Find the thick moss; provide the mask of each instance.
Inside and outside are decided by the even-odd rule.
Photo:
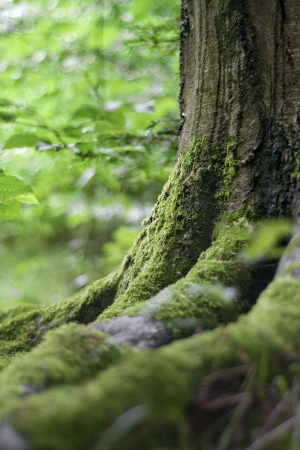
[[[102,314],[102,318],[108,318],[116,316],[124,309],[124,305],[129,306],[139,301],[148,299],[161,289],[184,276],[196,261],[201,251],[209,245],[212,228],[212,212],[209,207],[202,208],[203,213],[195,215],[195,211],[200,211],[201,198],[205,195],[205,187],[203,183],[201,157],[205,144],[203,140],[195,139],[190,146],[179,158],[175,168],[164,188],[149,218],[144,221],[144,228],[130,251],[125,258],[122,271],[122,280],[119,285],[116,299],[113,305]]]
[[[0,311],[0,324],[6,323],[15,318],[18,316],[25,314],[34,310],[39,309],[37,305],[26,303],[22,303],[6,309]]]
[[[97,372],[120,359],[126,350],[122,349],[104,334],[83,325],[69,324],[49,332],[41,344],[34,349],[27,355],[19,356],[9,368],[1,375],[0,396],[0,414],[2,415],[15,405],[19,404],[23,398],[54,386],[78,383],[88,379]]]
[[[184,278],[163,290],[147,302],[143,302],[125,310],[124,314],[131,315],[143,315],[164,321],[171,327],[174,337],[181,337],[192,334],[195,329],[202,330],[214,328],[220,324],[236,320],[240,313],[250,309],[254,297],[249,294],[252,279],[249,268],[245,267],[237,258],[237,254],[249,239],[252,228],[246,220],[241,220],[232,224],[221,223],[217,227],[215,233],[216,237],[211,247],[200,255],[198,262]]]
[[[149,218],[144,221],[144,229],[125,259],[123,267],[122,280],[119,286],[115,303],[101,315],[102,319],[117,316],[127,307],[151,297],[160,290],[186,275],[197,261],[199,254],[209,246],[214,226],[214,222],[220,210],[217,192],[221,195],[222,208],[230,197],[229,193],[235,176],[232,171],[236,171],[237,163],[235,155],[236,144],[234,140],[227,141],[223,146],[210,147],[204,140],[194,138],[191,143],[189,148],[179,156],[178,161],[174,170]]]
[[[209,247],[214,227],[214,223],[220,212],[226,208],[226,204],[230,201],[234,180],[238,174],[239,162],[237,151],[238,144],[233,138],[225,140],[223,145],[211,146],[204,140],[195,137],[191,142],[190,147],[179,156],[176,166],[149,218],[144,221],[144,228],[131,250],[125,258],[122,270],[122,274],[115,302],[101,314],[101,319],[107,319],[117,316],[126,308],[151,297],[160,290],[185,276],[197,261],[201,252]],[[239,212],[240,219],[244,216],[244,210]]]
[[[262,355],[268,358],[268,363],[265,367],[263,382],[270,381],[276,374],[286,374],[288,370],[284,356],[293,355],[296,347],[300,344],[299,332],[300,310],[299,296],[300,288],[300,281],[288,276],[276,279],[262,295],[258,303],[248,316],[243,317],[235,324],[183,340],[157,350],[147,351],[129,356],[94,379],[81,386],[54,388],[38,395],[29,397],[14,411],[10,414],[13,426],[33,443],[34,447],[40,450],[78,450],[84,448],[89,449],[95,445],[100,436],[106,436],[115,419],[137,405],[147,405],[150,411],[143,427],[136,433],[133,448],[131,439],[123,435],[120,442],[114,444],[113,449],[142,448],[149,449],[156,445],[167,445],[173,442],[168,432],[171,421],[177,428],[184,412],[199,388],[204,377],[216,371],[251,363],[263,364]],[[157,411],[161,414],[157,421]],[[159,442],[157,436],[159,430]]]
[[[229,139],[227,143],[225,143],[226,155],[225,162],[223,170],[223,185],[220,191],[216,195],[217,199],[224,202],[228,202],[232,197],[232,193],[233,183],[235,179],[238,175],[238,171],[241,160],[237,155],[238,143],[233,139]]]
[[[21,305],[20,310],[24,313],[18,314],[18,307],[15,310],[3,312],[4,319],[0,327],[0,354],[2,359],[0,359],[0,369],[5,368],[17,353],[22,353],[30,351],[32,347],[38,343],[45,332],[55,328],[65,323],[76,321],[82,323],[88,323],[96,319],[98,314],[106,308],[113,301],[116,291],[119,278],[119,274],[117,273],[108,277],[93,284],[89,289],[69,300],[43,308],[37,309],[26,313]]]

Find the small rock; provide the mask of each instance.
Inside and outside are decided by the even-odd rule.
[[[107,322],[94,323],[90,326],[97,330],[106,333],[114,338],[118,344],[123,345],[129,344],[139,349],[153,348],[157,348],[163,345],[168,344],[172,341],[172,335],[170,330],[161,322],[157,320],[148,318],[141,316],[130,317],[128,316],[122,316]]]
[[[38,389],[34,386],[27,384],[26,385],[22,385],[22,391],[21,396],[22,398],[39,393],[40,391],[40,389]]]
[[[6,419],[0,425],[0,450],[33,450],[33,449],[25,438],[14,429]]]

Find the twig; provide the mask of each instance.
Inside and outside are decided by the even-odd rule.
[[[298,420],[297,416],[293,416],[293,417],[284,422],[272,430],[256,441],[244,450],[260,450],[281,436],[286,432],[290,430],[296,425]]]

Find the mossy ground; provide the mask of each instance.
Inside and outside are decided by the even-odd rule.
[[[68,324],[46,333],[44,341],[27,355],[19,356],[3,374],[0,380],[0,409],[2,417],[11,416],[15,428],[28,438],[36,448],[54,450],[92,448],[102,434],[106,440],[113,433],[109,431],[113,421],[132,407],[145,407],[145,420],[150,431],[150,442],[164,442],[168,445],[177,439],[184,412],[191,401],[201,379],[212,371],[240,363],[240,356],[236,350],[235,337],[239,332],[239,326],[231,337],[229,329],[219,328],[214,332],[195,336],[157,351],[131,352],[122,350],[102,334],[82,325]],[[216,228],[213,245],[201,254],[197,263],[184,278],[164,290],[148,302],[140,302],[131,308],[131,314],[145,314],[167,322],[176,338],[205,330],[235,320],[242,309],[251,307],[247,302],[247,293],[251,283],[249,272],[236,257],[251,235],[252,228],[245,218],[236,222],[219,224]],[[133,440],[128,434],[124,448],[149,448],[143,425],[138,433]],[[241,291],[236,304],[223,297],[226,287],[239,286]],[[196,327],[189,319],[197,319]],[[101,370],[112,364],[112,369]],[[29,314],[40,314],[40,310]],[[54,320],[50,312],[49,319]]]

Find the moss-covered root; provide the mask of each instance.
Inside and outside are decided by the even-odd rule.
[[[69,300],[55,304],[45,308],[31,310],[25,307],[15,308],[5,311],[0,314],[0,370],[7,366],[17,353],[29,351],[33,346],[39,342],[41,337],[47,330],[55,328],[65,323],[72,322],[88,323],[95,320],[99,314],[113,302],[118,285],[120,274],[116,273],[93,284],[89,289]]]
[[[0,394],[0,413],[2,417],[6,410],[18,405],[22,398],[41,392],[54,386],[74,384],[89,379],[98,372],[121,358],[129,349],[120,348],[113,339],[109,339],[107,335],[84,325],[72,324],[66,324],[55,330],[49,331],[41,344],[34,349],[27,355],[19,356],[9,368],[1,375]]]
[[[131,316],[140,315],[165,322],[172,331],[174,338],[184,337],[193,333],[196,329],[200,330],[213,329],[221,323],[226,323],[236,320],[239,314],[250,309],[256,297],[251,294],[252,278],[250,269],[237,259],[238,253],[248,240],[251,235],[251,226],[244,218],[235,223],[229,224],[221,223],[217,228],[216,237],[211,247],[206,251],[202,253],[197,263],[185,277],[168,287],[146,302],[141,302],[130,308],[125,310],[123,314]],[[110,314],[115,314],[115,304],[110,307]],[[109,315],[106,310],[100,317],[101,320]],[[116,309],[119,312],[121,306],[119,301]],[[127,306],[128,302],[124,302],[123,307]]]
[[[214,222],[220,210],[215,194],[223,178],[223,165],[226,158],[226,150],[220,148],[208,149],[203,140],[193,139],[189,147],[179,157],[173,172],[165,186],[149,218],[144,221],[144,228],[124,260],[122,277],[114,305],[105,312],[106,318],[119,315],[124,309],[124,305],[130,306],[134,303],[148,299],[160,290],[182,278],[196,262],[201,252],[210,246]]]
[[[151,449],[156,447],[178,445],[174,426],[182,429],[182,414],[193,400],[202,383],[203,378],[219,370],[254,363],[262,366],[259,370],[259,384],[269,382],[276,374],[287,373],[288,368],[286,363],[300,345],[299,325],[300,321],[300,280],[286,276],[275,280],[261,296],[258,303],[248,315],[240,318],[237,323],[180,341],[157,350],[149,350],[133,355],[107,370],[88,383],[80,386],[54,388],[42,393],[25,398],[21,405],[9,414],[12,426],[32,443],[33,447],[39,450],[72,450],[93,449],[99,439],[108,440],[114,449]],[[144,410],[142,415],[140,410],[138,416],[144,420],[134,435],[133,441],[127,428],[122,427],[122,417],[127,424],[127,413],[131,423],[136,407]],[[121,427],[123,434],[115,432]]]

